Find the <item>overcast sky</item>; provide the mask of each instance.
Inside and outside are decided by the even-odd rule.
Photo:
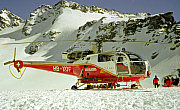
[[[78,3],[82,5],[91,6],[93,5],[101,8],[114,9],[122,13],[128,13],[132,14],[140,12],[146,12],[151,14],[155,14],[167,12],[171,11],[175,13],[173,15],[176,21],[180,21],[180,0],[66,0],[69,1],[73,1]],[[6,8],[12,12],[13,13],[24,19],[26,19],[29,17],[30,13],[34,11],[38,6],[43,4],[48,5],[53,5],[60,1],[61,0],[0,0],[0,9]]]

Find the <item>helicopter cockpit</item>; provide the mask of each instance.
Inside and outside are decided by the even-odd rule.
[[[117,73],[118,75],[123,74],[145,74],[146,72],[146,67],[147,69],[146,62],[145,60],[144,60],[138,55],[131,52],[124,51],[124,52],[117,53],[116,56]]]

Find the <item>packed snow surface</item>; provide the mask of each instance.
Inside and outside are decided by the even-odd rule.
[[[94,6],[90,7],[80,5],[75,3],[62,0],[54,6],[44,5],[39,6],[30,16],[26,21],[26,22],[5,9],[0,16],[0,17],[4,18],[0,20],[3,24],[0,28],[0,99],[0,110],[44,110],[48,109],[57,110],[180,110],[180,87],[176,88],[162,88],[154,89],[152,82],[155,74],[159,77],[159,82],[162,86],[162,78],[180,67],[180,50],[179,46],[165,45],[141,44],[110,42],[103,43],[103,51],[112,51],[121,50],[121,48],[126,48],[126,50],[136,53],[151,63],[151,77],[141,81],[143,88],[149,88],[145,90],[76,90],[78,91],[69,90],[76,82],[78,78],[68,75],[60,74],[56,74],[52,72],[28,68],[23,76],[23,78],[19,80],[13,78],[9,71],[9,66],[3,64],[14,59],[14,48],[16,47],[16,60],[29,61],[64,61],[61,57],[61,53],[69,51],[70,52],[75,51],[92,50],[92,43],[75,41],[73,42],[62,42],[36,43],[16,45],[1,45],[7,43],[32,42],[62,40],[90,40],[103,38],[108,40],[140,41],[164,43],[178,43],[176,40],[180,33],[175,33],[178,29],[171,12],[165,13],[164,14],[150,15],[148,13],[126,14],[120,13],[116,11],[108,11]],[[36,52],[32,55],[30,47],[38,47]],[[13,75],[19,75],[14,67],[12,67]]]
[[[33,109],[37,110],[41,109],[42,110],[46,109],[57,110],[112,110],[180,110],[180,88],[175,88],[171,87],[173,88],[152,88],[144,90],[75,90],[41,90],[11,91],[1,91],[0,94],[0,109],[29,109],[29,110]]]
[[[177,43],[175,38],[179,36],[175,31],[177,26],[174,20],[171,12],[154,15],[150,15],[147,13],[127,14],[118,12],[114,10],[110,11],[93,6],[91,7],[84,6],[73,2],[62,0],[53,6],[47,5],[40,5],[35,11],[31,13],[29,18],[24,21],[20,18],[16,16],[6,9],[2,10],[0,17],[4,17],[0,21],[5,22],[0,34],[0,82],[0,90],[50,90],[55,89],[62,90],[67,88],[71,88],[72,85],[76,83],[77,79],[76,77],[40,70],[29,68],[27,68],[21,80],[16,79],[10,74],[8,65],[4,65],[5,62],[13,60],[16,47],[16,60],[29,61],[67,61],[63,59],[61,53],[66,52],[92,50],[94,42],[84,42],[80,41],[68,42],[53,42],[45,43],[47,42],[16,45],[1,45],[7,43],[33,42],[46,41],[71,40],[88,40],[100,39],[113,40],[136,41],[156,42],[160,43],[164,42]],[[110,42],[103,43],[103,50],[104,52],[120,50],[125,47],[127,51],[134,52],[150,62],[152,68],[151,71],[151,77],[141,81],[144,88],[153,88],[152,81],[155,75],[157,75],[159,79],[159,83],[161,83],[162,78],[180,67],[180,49],[178,46],[166,45],[156,45],[150,44]],[[19,75],[15,68],[11,68],[15,76]],[[9,14],[16,18],[10,19]],[[10,23],[15,23],[15,26],[11,26]],[[10,21],[20,21],[18,22],[12,22]],[[5,21],[9,19],[6,23]]]

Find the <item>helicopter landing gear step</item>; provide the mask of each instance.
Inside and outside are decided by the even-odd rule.
[[[82,84],[81,85],[79,85],[79,82],[78,82],[74,85],[71,88],[72,90],[76,90],[82,86],[85,85],[85,83]],[[79,86],[78,86],[79,85]]]
[[[134,84],[132,84],[131,87],[131,89],[138,89],[138,85]]]
[[[77,90],[77,86],[74,85],[70,88],[73,90]]]
[[[142,89],[143,88],[138,80],[137,82],[136,80],[136,84],[133,84],[131,85],[131,89],[137,89],[141,88]]]

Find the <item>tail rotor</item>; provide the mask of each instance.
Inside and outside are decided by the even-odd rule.
[[[13,62],[15,61],[16,55],[16,49],[15,47],[14,53],[14,57]]]
[[[21,79],[26,69],[26,67],[23,71],[21,70],[23,67],[23,61],[19,60],[16,60],[16,47],[14,51],[14,56],[12,61],[8,61],[3,64],[6,65],[10,64],[9,67],[10,72],[14,78],[15,77],[17,79]],[[19,74],[20,75],[14,74],[13,73],[13,72],[11,68],[13,65],[17,70]],[[12,63],[14,64],[11,64]]]
[[[14,54],[14,59],[12,61],[8,61],[3,64],[6,65],[13,63],[14,62],[15,62],[16,53],[16,49],[15,47]]]

